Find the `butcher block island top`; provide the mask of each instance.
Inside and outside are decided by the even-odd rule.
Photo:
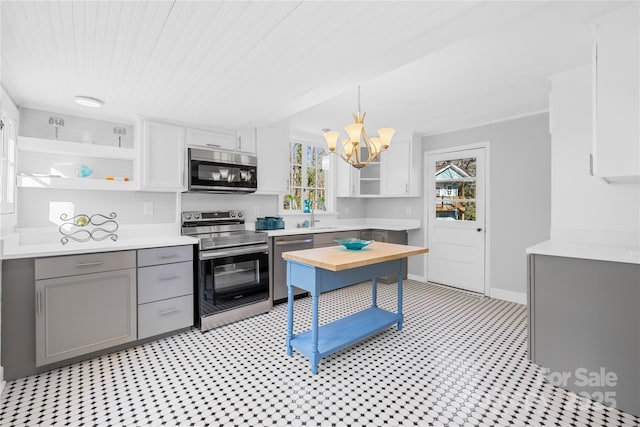
[[[363,266],[404,258],[415,255],[423,254],[428,252],[428,248],[388,243],[378,242],[374,242],[366,247],[359,250],[348,250],[342,246],[338,246],[309,249],[282,253],[284,259],[333,271],[341,271]]]

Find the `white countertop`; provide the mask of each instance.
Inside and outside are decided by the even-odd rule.
[[[151,226],[141,225],[137,226],[121,227],[118,231],[118,240],[114,241],[108,239],[100,241],[76,242],[72,240],[64,245],[60,242],[60,234],[53,233],[48,230],[44,231],[32,230],[8,235],[3,238],[2,259],[28,258],[102,252],[149,248],[169,246],[190,245],[197,244],[198,240],[194,238],[180,235],[180,231],[174,226]]]
[[[321,225],[311,228],[289,228],[277,230],[268,230],[260,231],[265,233],[270,237],[303,234],[307,234],[324,233],[346,231],[374,229],[400,231],[418,229],[420,228],[420,220],[410,219],[385,219],[367,218],[365,219],[356,219],[340,220],[334,224]]]
[[[547,255],[574,258],[608,261],[625,263],[640,264],[640,247],[635,246],[621,246],[590,243],[581,243],[562,240],[551,239],[533,246],[526,249],[527,254]]]

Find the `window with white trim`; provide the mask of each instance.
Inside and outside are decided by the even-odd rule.
[[[305,200],[309,200],[309,206],[316,210],[326,210],[328,207],[327,175],[326,164],[328,154],[326,148],[303,142],[291,142],[289,153],[290,174],[289,183],[289,194],[285,195],[282,206],[285,211],[296,211],[301,212],[304,210]]]

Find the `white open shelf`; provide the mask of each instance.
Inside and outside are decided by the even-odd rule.
[[[20,136],[18,139],[18,149],[24,151],[60,155],[65,155],[112,159],[133,160],[137,157],[134,149],[82,143]]]
[[[104,179],[88,178],[69,178],[47,177],[17,176],[17,186],[20,188],[37,188],[60,189],[102,190],[125,191],[129,191],[136,190],[136,183],[133,181],[113,181]]]

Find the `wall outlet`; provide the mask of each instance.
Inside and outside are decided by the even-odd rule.
[[[260,211],[259,206],[254,206],[254,213],[255,215],[259,215]]]
[[[153,215],[154,213],[154,206],[153,202],[144,202],[143,205],[143,215]]]
[[[412,210],[411,206],[406,206],[406,207],[405,211],[407,215],[410,215],[412,211]]]

